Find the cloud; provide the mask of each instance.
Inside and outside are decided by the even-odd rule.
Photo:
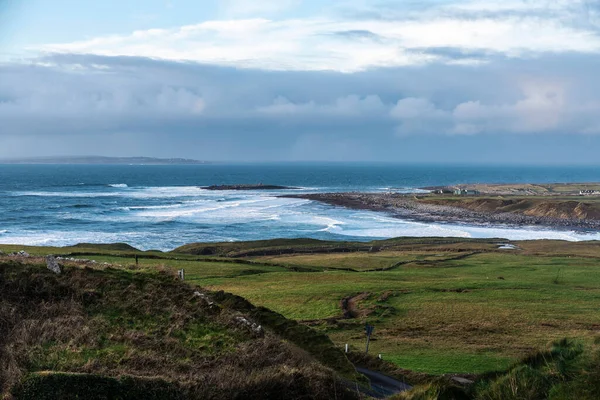
[[[528,133],[581,134],[596,132],[597,121],[600,121],[600,102],[595,99],[576,99],[576,91],[570,91],[565,82],[541,82],[533,78],[522,84],[520,98],[512,103],[485,104],[479,100],[472,100],[460,103],[450,110],[440,108],[426,99],[418,98],[401,99],[391,111],[391,115],[402,123],[397,129],[398,134],[431,133],[465,134],[470,135],[481,133],[509,133],[524,134]]]
[[[302,0],[279,0],[275,1],[271,0],[219,0],[221,9],[224,14],[229,17],[235,17],[258,16],[263,17],[271,15],[275,15],[283,11],[296,7],[301,4]]]
[[[0,117],[6,122],[3,130],[28,134],[52,133],[59,125],[61,132],[84,128],[88,131],[107,132],[113,130],[157,131],[174,126],[181,130],[236,129],[243,125],[262,127],[271,124],[292,126],[301,131],[334,127],[338,130],[377,127],[381,136],[395,132],[405,135],[427,134],[560,133],[591,133],[600,124],[599,85],[595,79],[597,58],[577,59],[580,69],[576,80],[572,75],[572,61],[565,60],[561,68],[555,61],[557,57],[525,62],[533,71],[525,74],[522,61],[516,63],[506,59],[493,65],[479,67],[476,74],[471,67],[449,65],[442,67],[392,69],[350,74],[323,72],[282,72],[236,69],[177,62],[159,61],[141,58],[66,55],[41,58],[38,66],[10,65],[0,66],[4,78],[0,83]],[[548,64],[555,65],[555,71],[538,69]],[[461,82],[454,87],[446,82]]]
[[[415,2],[348,0],[327,5],[289,0],[249,2],[232,0],[221,3],[219,18],[188,25],[93,37],[78,41],[41,45],[37,57],[17,63],[0,64],[0,156],[95,152],[118,155],[139,154],[233,160],[393,160],[448,159],[469,149],[481,161],[489,161],[498,150],[502,152],[498,159],[522,159],[542,148],[561,157],[565,149],[577,149],[569,160],[596,159],[600,141],[600,80],[600,6],[585,0],[466,0]]]
[[[344,31],[333,32],[333,34],[350,40],[362,41],[366,40],[371,41],[381,42],[382,37],[370,31],[366,30],[346,30]]]
[[[318,104],[313,101],[305,103],[294,103],[290,101],[285,97],[279,96],[270,105],[259,107],[258,112],[262,114],[277,116],[308,115],[316,115],[339,116],[347,118],[356,118],[366,116],[375,117],[385,112],[386,107],[377,95],[369,95],[362,97],[354,94],[337,98],[332,103],[326,104]]]
[[[365,10],[351,18],[339,13],[331,13],[315,16],[277,19],[266,15],[294,6],[297,1],[251,1],[230,0],[222,4],[228,10],[226,19],[209,21],[167,29],[152,29],[117,35],[102,36],[75,42],[48,44],[35,48],[42,51],[52,52],[146,57],[180,61],[184,60],[217,65],[274,70],[325,70],[353,72],[385,67],[420,66],[432,63],[465,63],[476,64],[489,61],[498,56],[513,58],[528,59],[548,54],[567,53],[600,54],[600,25],[597,11],[590,10],[583,1],[547,1],[539,0],[502,2],[498,1],[465,1],[434,3],[424,6],[399,5],[396,1],[387,6],[367,6]]]
[[[446,111],[436,107],[430,100],[422,98],[411,98],[399,99],[395,106],[391,109],[390,115],[401,122],[396,128],[396,133],[401,136],[415,134],[432,134],[444,132],[444,127],[448,122],[450,114]]]
[[[479,67],[433,64],[420,67],[388,68],[349,74],[329,71],[271,71],[225,67],[133,57],[109,57],[94,55],[61,54],[41,58],[30,64],[0,64],[0,121],[1,156],[66,153],[87,153],[91,147],[104,154],[126,154],[134,148],[136,154],[194,157],[212,159],[264,160],[283,159],[396,160],[399,153],[414,160],[418,151],[428,152],[426,142],[444,143],[437,153],[473,146],[498,146],[507,149],[502,137],[544,137],[565,147],[578,143],[588,149],[595,144],[581,144],[584,138],[600,137],[600,83],[596,78],[600,60],[594,55],[553,55],[524,60],[501,57]],[[572,138],[563,144],[563,136]]]

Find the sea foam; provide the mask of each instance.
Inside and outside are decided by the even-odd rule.
[[[4,200],[12,205],[3,211],[12,218],[12,222],[5,224],[0,232],[0,243],[63,246],[83,242],[101,243],[114,242],[126,242],[141,249],[154,249],[169,250],[189,242],[237,241],[285,237],[308,237],[331,240],[370,240],[402,236],[489,237],[505,238],[510,240],[531,239],[591,240],[600,238],[600,233],[590,233],[545,229],[537,227],[475,226],[444,223],[425,223],[399,219],[385,213],[336,207],[305,199],[275,197],[273,192],[249,191],[208,191],[195,186],[118,186],[114,183],[111,190],[106,186],[81,186],[71,191],[50,191],[38,186],[29,191],[12,191]],[[22,198],[9,198],[15,196],[27,196]]]

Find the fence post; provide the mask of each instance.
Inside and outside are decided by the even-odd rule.
[[[374,326],[370,325],[367,323],[365,327],[366,335],[367,335],[366,348],[366,353],[368,353],[370,339],[372,332],[373,334]]]

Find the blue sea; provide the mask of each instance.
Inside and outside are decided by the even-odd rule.
[[[542,239],[587,240],[600,239],[600,233],[544,229],[537,227],[478,226],[444,223],[426,223],[399,219],[382,212],[350,210],[301,199],[278,198],[279,194],[339,191],[379,191],[416,192],[423,186],[464,183],[571,182],[600,182],[600,169],[596,167],[470,166],[374,164],[290,164],[126,165],[0,165],[0,243],[11,244],[63,246],[84,242],[104,243],[125,242],[141,249],[169,250],[186,243],[306,237],[333,240],[366,240],[405,236],[494,237],[512,239]],[[199,186],[260,183],[300,187],[293,191],[207,191]]]

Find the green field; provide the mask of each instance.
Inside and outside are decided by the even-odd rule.
[[[497,250],[503,240],[407,239],[375,242],[376,250],[366,251],[364,245],[334,250],[329,242],[322,245],[328,250],[320,253],[318,243],[302,243],[295,247],[294,240],[283,243],[255,242],[251,247],[211,244],[214,256],[197,256],[193,246],[170,253],[102,250],[87,249],[88,255],[79,257],[133,267],[135,253],[140,256],[140,268],[185,269],[188,281],[211,290],[222,290],[242,296],[258,306],[264,306],[325,333],[341,348],[347,342],[356,353],[365,349],[364,324],[368,322],[376,327],[369,350],[405,369],[433,374],[456,373],[479,373],[503,369],[529,353],[545,348],[549,343],[564,337],[575,338],[591,344],[600,334],[600,244],[595,242],[575,243],[552,241],[510,242],[520,248],[516,250]],[[59,249],[36,248],[36,254],[84,252],[81,248]],[[343,298],[350,298],[352,318],[344,318],[341,303]],[[19,250],[24,246],[0,246],[5,252]]]
[[[526,256],[508,254],[477,254],[458,261],[443,261],[428,265],[404,265],[389,271],[362,273],[331,271],[316,273],[299,273],[281,272],[231,278],[204,278],[194,273],[194,278],[200,285],[235,293],[297,320],[317,320],[340,316],[340,301],[343,297],[366,293],[356,306],[363,311],[360,318],[350,320],[324,321],[316,326],[324,330],[339,344],[349,343],[361,349],[364,341],[363,326],[365,320],[376,326],[372,351],[392,360],[403,368],[432,373],[474,373],[503,368],[515,360],[555,339],[566,336],[591,339],[600,332],[600,312],[597,306],[600,295],[599,259]]]

